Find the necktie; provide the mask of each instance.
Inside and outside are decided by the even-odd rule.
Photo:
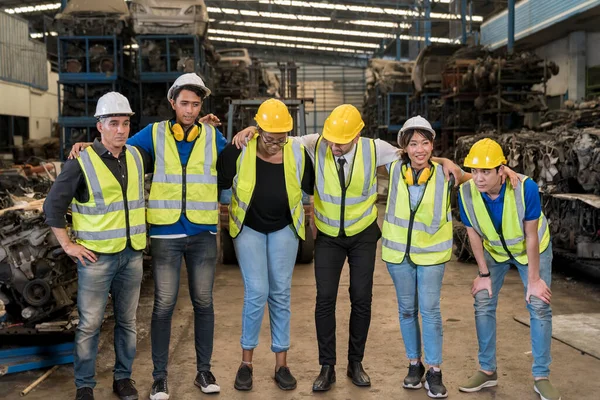
[[[346,191],[346,181],[344,169],[344,165],[346,164],[346,159],[344,158],[339,158],[338,161],[339,166],[338,171],[338,175],[340,182],[343,193],[344,192]]]
[[[347,162],[345,158],[339,158],[338,161],[339,166],[338,173],[339,178],[342,191],[340,223],[340,227],[339,236],[341,237],[345,237],[344,220],[345,207],[346,187],[346,181],[345,177],[344,166]]]

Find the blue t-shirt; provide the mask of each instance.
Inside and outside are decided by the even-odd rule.
[[[171,225],[150,225],[150,236],[169,235],[183,235],[191,236],[208,231],[217,233],[217,225],[205,225],[195,224],[189,221],[183,213],[178,221]],[[127,140],[127,144],[139,147],[151,155],[153,160],[155,159],[154,148],[152,137],[152,123]],[[180,141],[176,141],[178,151],[182,165],[187,164],[190,155],[194,146],[195,142]],[[219,130],[215,128],[217,143],[217,151],[219,155],[226,146],[227,141]]]
[[[524,220],[529,221],[539,219],[541,214],[541,205],[538,186],[532,179],[526,179],[524,187],[525,209],[525,215]],[[502,185],[502,186],[499,196],[493,201],[486,193],[482,193],[483,200],[489,211],[493,223],[497,231],[501,229],[503,210],[504,198],[506,187],[506,183]],[[472,225],[463,206],[459,193],[459,197],[458,201],[461,219],[464,225],[468,227],[472,227]]]

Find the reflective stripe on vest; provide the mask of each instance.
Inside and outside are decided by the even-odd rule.
[[[236,163],[236,174],[233,180],[232,189],[232,197],[229,209],[229,230],[232,237],[236,238],[243,226],[247,212],[251,202],[256,182],[257,135],[243,149]],[[298,142],[294,140],[289,140],[282,150],[286,190],[294,229],[301,239],[305,240],[305,215],[302,200],[302,192],[301,185],[306,161],[304,147]]]
[[[91,250],[102,253],[115,253],[124,249],[128,238],[127,225],[129,225],[129,239],[132,247],[137,250],[143,250],[146,246],[146,232],[145,215],[143,165],[140,154],[134,147],[126,145],[126,155],[127,177],[126,198],[124,198],[122,187],[112,173],[91,147],[81,153],[78,159],[88,187],[89,197],[87,203],[79,203],[74,199],[71,206],[73,221],[73,231],[78,243]]]
[[[383,260],[390,263],[399,264],[403,262],[408,252],[409,259],[415,264],[423,266],[441,264],[450,260],[453,242],[453,237],[449,198],[449,188],[441,167],[433,162],[433,175],[428,181],[422,198],[416,210],[412,211],[408,187],[404,180],[401,161],[395,161],[390,168],[390,186],[382,232],[382,256]],[[411,229],[411,217],[413,220]]]
[[[170,130],[168,120],[153,124],[153,137],[155,158],[153,179],[148,204],[148,222],[157,225],[169,225],[178,221],[183,210],[189,221],[197,224],[216,225],[218,221],[217,178],[216,163],[217,159],[216,130],[210,125],[202,124],[201,134],[196,140],[186,165],[182,166],[176,142]]]
[[[496,261],[503,262],[513,258],[518,262],[524,265],[528,264],[528,260],[524,230],[525,207],[524,192],[525,180],[530,178],[520,174],[521,182],[514,190],[510,184],[506,184],[503,207],[502,228],[503,242],[492,221],[481,194],[471,180],[460,186],[461,202],[473,229],[482,237],[484,246]],[[540,253],[546,250],[550,242],[550,237],[547,220],[542,211],[538,223],[538,234]],[[504,243],[509,250],[504,249]]]
[[[374,140],[361,137],[357,143],[349,181],[346,191],[344,221],[344,230],[347,236],[352,236],[361,232],[373,223],[377,218],[377,209],[375,205],[377,198],[376,151]],[[315,222],[319,230],[329,236],[338,237],[341,226],[341,212],[342,190],[339,180],[337,169],[337,164],[331,150],[325,141],[320,138],[316,144],[315,161],[315,191],[314,204]]]

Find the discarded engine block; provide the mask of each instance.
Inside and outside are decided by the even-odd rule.
[[[77,266],[62,250],[56,238],[44,221],[43,213],[37,211],[10,210],[0,215],[0,315],[5,308],[5,314],[0,316],[0,335],[3,331],[19,326],[32,328],[41,323],[68,315],[75,307],[77,292]]]

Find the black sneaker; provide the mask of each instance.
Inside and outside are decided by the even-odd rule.
[[[291,373],[289,368],[281,366],[275,374],[274,378],[277,383],[278,387],[283,390],[291,390],[296,389],[297,383],[296,379],[294,377]]]
[[[407,376],[404,378],[403,387],[409,389],[420,389],[422,386],[422,379],[425,373],[425,369],[424,365],[420,362],[416,363],[418,364],[412,365],[414,364],[409,364],[409,370]]]
[[[235,381],[234,385],[235,389],[243,391],[247,391],[252,389],[252,378],[253,372],[250,367],[246,365],[242,365],[237,372]]]
[[[215,393],[220,393],[220,386],[216,383],[216,379],[213,374],[209,371],[201,371],[197,373],[194,384],[199,387],[203,393],[208,393],[206,394]]]
[[[76,396],[76,400],[94,400],[93,388],[89,387],[83,387],[78,389],[77,388]]]
[[[435,371],[431,367],[427,372],[426,376],[425,387],[428,391],[428,396],[432,398],[444,398],[448,397],[448,393],[442,381],[442,371]]]
[[[116,395],[122,400],[138,400],[138,392],[134,385],[135,383],[134,381],[128,378],[113,381],[113,390]]]
[[[169,398],[167,380],[166,376],[165,378],[159,378],[154,381],[151,392],[150,396],[150,400],[168,400]]]

